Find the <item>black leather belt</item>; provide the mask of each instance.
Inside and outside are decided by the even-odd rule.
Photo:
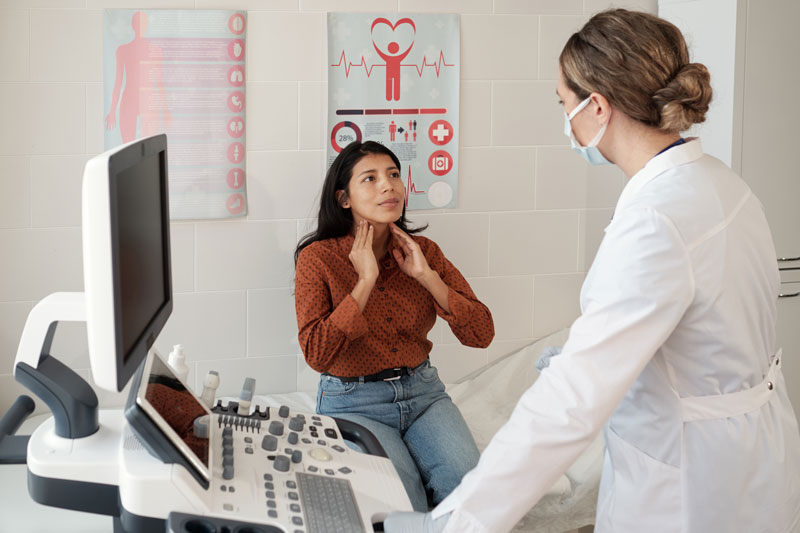
[[[371,375],[351,377],[342,377],[334,376],[342,382],[361,382],[363,378],[363,382],[387,381],[391,381],[399,379],[404,375],[410,375],[409,368],[407,367],[395,368],[387,369]]]

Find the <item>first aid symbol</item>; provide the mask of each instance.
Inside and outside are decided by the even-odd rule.
[[[433,122],[429,128],[428,134],[430,139],[433,144],[440,146],[447,144],[453,138],[454,130],[452,126],[448,121],[439,119]]]

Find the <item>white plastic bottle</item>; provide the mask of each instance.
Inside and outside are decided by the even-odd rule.
[[[183,345],[179,344],[173,346],[173,348],[168,357],[168,363],[179,379],[186,385],[189,369],[185,362],[185,357],[183,351]]]

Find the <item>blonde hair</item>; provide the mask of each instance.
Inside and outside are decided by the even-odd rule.
[[[606,97],[613,106],[632,118],[644,124],[668,132],[678,132],[688,129],[692,124],[704,122],[712,95],[709,72],[702,63],[690,63],[687,46],[679,29],[665,20],[646,13],[615,9],[596,14],[577,32],[570,37],[560,55],[559,62],[566,85],[582,100],[594,91]]]

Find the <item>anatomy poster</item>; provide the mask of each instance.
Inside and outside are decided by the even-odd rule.
[[[447,208],[457,206],[460,34],[458,14],[400,14],[328,13],[328,165],[345,146],[354,141],[377,141],[390,148],[400,159],[406,190],[406,205],[411,209]]]
[[[171,219],[224,218],[246,215],[245,168],[245,53],[246,13],[241,11],[167,10],[105,10],[103,18],[104,70],[104,120],[106,149],[140,138],[160,133],[167,133],[170,211]]]

